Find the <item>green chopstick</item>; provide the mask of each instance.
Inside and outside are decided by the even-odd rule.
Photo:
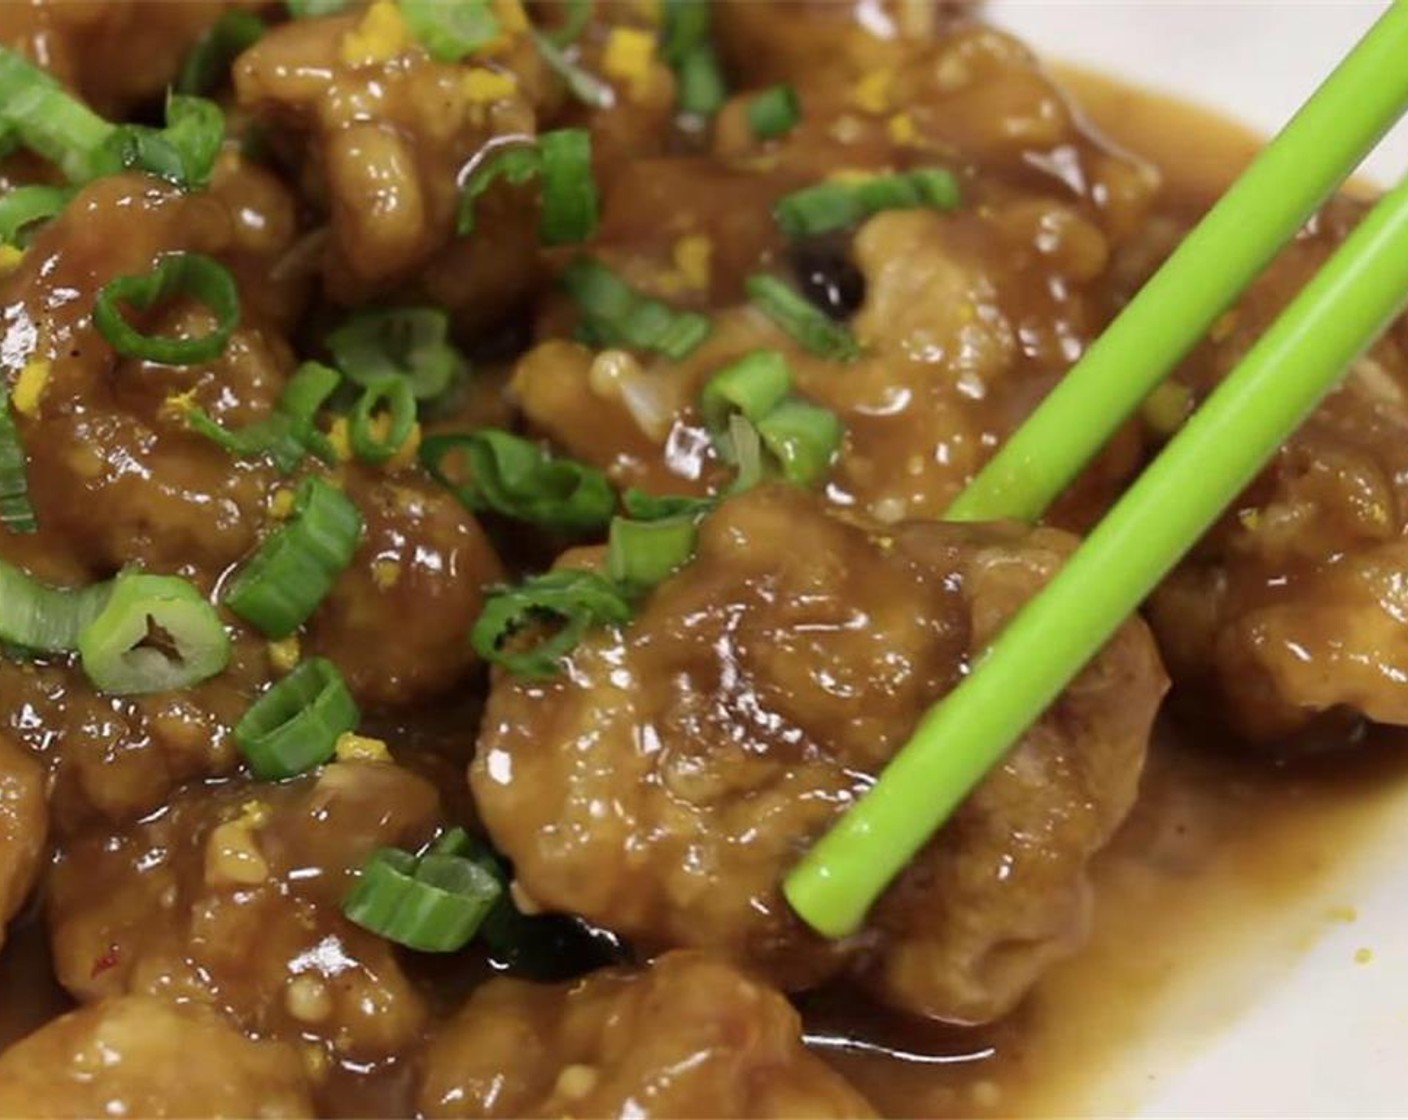
[[[1020,611],[955,690],[925,715],[907,746],[894,758],[873,787],[807,855],[784,883],[785,895],[803,920],[828,937],[846,936],[858,929],[870,905],[962,800],[1087,663],[1341,377],[1342,373],[1408,304],[1408,183],[1407,179],[1386,196],[1101,522],[1049,585]]]
[[[1408,107],[1408,0],[1396,0],[1370,31],[1061,382],[956,500],[945,516],[955,520],[984,520],[1008,517],[1032,521],[1061,493],[1164,376],[1197,342],[1333,190],[1342,183]]]

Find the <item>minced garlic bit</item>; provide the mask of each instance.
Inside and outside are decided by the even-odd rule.
[[[635,28],[619,27],[612,30],[608,38],[602,59],[603,73],[629,84],[633,96],[640,97],[650,81],[656,46],[655,36],[650,32]]]
[[[41,359],[33,359],[23,367],[13,387],[11,394],[11,402],[15,411],[27,417],[33,418],[38,415],[41,400],[50,377],[52,367],[49,361]]]
[[[1248,508],[1239,511],[1237,515],[1239,522],[1246,531],[1256,533],[1260,527],[1262,522],[1262,514],[1260,510],[1255,508]]]
[[[3,244],[0,248],[0,274],[7,273],[14,270],[24,258],[25,251],[13,245]]]
[[[335,755],[338,761],[343,762],[361,761],[366,762],[389,762],[393,761],[387,745],[383,740],[371,737],[362,736],[352,732],[345,732],[337,740],[335,746]]]
[[[187,390],[168,394],[161,405],[160,412],[164,416],[175,419],[184,419],[196,406],[197,389],[193,387]]]
[[[850,96],[850,103],[864,111],[877,114],[885,112],[890,106],[891,90],[894,79],[894,71],[888,68],[881,67],[869,71],[858,80],[852,88]]]
[[[350,442],[349,423],[345,416],[337,416],[330,425],[327,434],[329,444],[337,461],[341,463],[349,462],[352,458],[352,451]]]
[[[600,1080],[600,1072],[594,1067],[582,1064],[574,1064],[563,1067],[557,1079],[555,1088],[558,1095],[568,1100],[580,1100],[588,1096],[593,1091]]]
[[[712,241],[707,236],[695,234],[680,238],[673,246],[673,258],[675,267],[685,280],[689,287],[699,291],[707,290],[710,286],[711,277]]]
[[[299,639],[295,634],[280,640],[269,642],[267,648],[270,664],[277,671],[283,673],[291,672],[299,663],[301,659],[301,644]]]
[[[1187,387],[1177,382],[1171,381],[1158,385],[1141,404],[1141,416],[1154,431],[1166,437],[1171,436],[1181,427],[1191,413],[1193,406],[1192,393]]]
[[[259,847],[254,831],[266,824],[270,813],[266,804],[256,801],[251,801],[242,806],[240,817],[220,824],[212,830],[206,843],[204,872],[206,882],[215,885],[253,886],[264,882],[269,876],[269,867]]]
[[[355,27],[344,34],[341,45],[341,56],[344,63],[350,66],[364,66],[382,63],[406,51],[413,41],[412,35],[397,5],[391,0],[375,0]]]
[[[296,496],[295,491],[287,487],[278,487],[270,498],[268,507],[268,511],[271,518],[281,521],[286,520],[292,515],[296,502]]]
[[[912,117],[907,112],[900,112],[890,117],[887,123],[887,132],[892,142],[899,145],[913,145],[918,138],[918,133]]]
[[[478,104],[487,104],[509,98],[517,91],[517,82],[512,74],[483,67],[476,67],[468,70],[463,79],[463,87],[467,98],[472,102]]]
[[[290,978],[286,986],[284,996],[285,1007],[291,1017],[300,1022],[314,1024],[326,1021],[333,1012],[333,998],[328,986],[320,977],[305,973]]]
[[[378,588],[383,591],[390,590],[399,582],[401,574],[401,563],[397,560],[386,556],[375,560],[372,566],[372,575],[373,581]]]

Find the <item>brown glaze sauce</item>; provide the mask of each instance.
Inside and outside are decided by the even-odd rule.
[[[1151,753],[1139,806],[1095,871],[1096,902],[1092,941],[1080,955],[1051,972],[1017,1013],[995,1027],[968,1029],[920,1024],[883,1010],[858,1008],[853,993],[840,990],[818,992],[802,1001],[811,1046],[885,1112],[894,1115],[1033,1115],[1071,1113],[1101,1094],[1102,1110],[1132,1108],[1138,1096],[1113,1096],[1109,1074],[1153,1027],[1177,992],[1194,990],[1249,957],[1248,929],[1273,924],[1306,944],[1332,903],[1345,903],[1326,894],[1337,875],[1395,809],[1402,809],[1407,754],[1388,738],[1279,768],[1189,728],[1164,726]],[[1200,211],[1252,156],[1258,143],[1248,132],[1205,111],[1085,74],[1065,71],[1062,76],[1098,127],[1162,167],[1176,210]],[[37,902],[12,927],[0,961],[0,1050],[72,1004],[53,981]],[[335,1104],[348,1115],[407,1111],[407,1070],[402,1065],[353,1082],[357,1092]]]
[[[997,1025],[975,1029],[920,1025],[880,1009],[858,1012],[850,993],[824,993],[806,1006],[810,1043],[888,1115],[1055,1116],[1090,1110],[1111,1114],[1136,1108],[1154,1080],[1214,1038],[1263,986],[1290,969],[1322,932],[1354,913],[1336,885],[1392,818],[1408,811],[1408,759],[1399,734],[1386,730],[1370,741],[1293,764],[1271,765],[1248,748],[1220,740],[1224,734],[1166,720],[1153,744],[1137,809],[1094,868],[1095,905],[1091,941],[1079,955],[1048,973],[1017,1013]],[[1161,167],[1169,210],[1200,213],[1254,157],[1261,143],[1253,132],[1211,111],[1083,70],[1057,67],[1060,79],[1100,131]],[[1142,1047],[1160,1034],[1161,1014],[1182,1003],[1219,1006],[1211,1034],[1188,1040],[1178,1056],[1159,1050],[1152,1064]],[[1230,982],[1236,998],[1215,998]]]

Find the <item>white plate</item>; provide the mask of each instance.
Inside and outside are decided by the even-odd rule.
[[[1148,1116],[1408,1116],[1408,801],[1407,797],[1397,801],[1381,838],[1367,850],[1347,855],[1324,894],[1286,917],[1286,929],[1267,923],[1264,956],[1285,962],[1269,969],[1252,956],[1218,965],[1256,974],[1253,995],[1195,975],[1154,1034],[1129,1045],[1086,1107],[1097,1113],[1124,1112],[1134,1103]],[[1386,5],[1380,2],[1072,2],[1068,0],[1010,0],[993,4],[994,19],[1017,32],[1043,57],[1080,63],[1215,107],[1269,133],[1280,126]],[[1372,178],[1388,183],[1408,171],[1408,128],[1400,125],[1365,167]],[[1287,942],[1304,937],[1305,915],[1318,906],[1321,917],[1332,907],[1354,909],[1353,922],[1322,921],[1313,944],[1297,953],[1286,952]]]

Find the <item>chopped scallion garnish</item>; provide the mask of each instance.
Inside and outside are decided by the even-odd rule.
[[[751,98],[746,105],[746,113],[749,125],[755,137],[762,139],[769,139],[781,136],[792,130],[801,119],[800,103],[794,88],[789,84],[784,83],[769,88]]]
[[[260,780],[279,780],[296,776],[332,759],[339,736],[354,730],[360,721],[358,708],[336,666],[325,658],[315,657],[304,661],[260,696],[235,725],[234,738],[248,762],[253,775]]]
[[[560,568],[532,578],[515,587],[492,593],[472,630],[471,643],[480,657],[518,675],[533,678],[552,678],[560,669],[562,660],[591,628],[599,624],[622,625],[631,620],[631,605],[618,586],[594,572]],[[537,623],[559,627],[529,646],[523,646],[518,632]]]
[[[774,217],[783,234],[791,239],[813,236],[852,226],[881,211],[925,207],[943,210],[955,209],[962,201],[957,179],[946,169],[929,168],[904,173],[875,176],[855,182],[826,181],[786,195],[775,204]]]
[[[417,417],[416,403],[410,383],[404,378],[391,376],[367,385],[352,411],[349,426],[349,440],[352,451],[360,459],[375,464],[385,462],[395,456],[411,436]],[[384,429],[378,427],[377,416],[383,413],[389,418]]]
[[[608,576],[632,594],[654,587],[687,563],[694,554],[698,531],[698,516],[678,515],[673,517],[646,521],[633,520],[617,517],[611,522],[606,564]]]
[[[580,128],[547,131],[539,137],[543,184],[540,236],[544,244],[551,246],[584,242],[596,230],[599,205],[596,186],[592,174],[592,152],[590,131]]]
[[[826,476],[840,448],[844,430],[839,418],[829,410],[802,400],[792,399],[782,402],[765,416],[754,422],[763,445],[780,467],[783,477],[789,482],[803,486],[814,486]]]
[[[541,32],[553,45],[564,49],[571,46],[580,38],[590,21],[593,8],[593,0],[565,0],[553,7],[564,14],[564,19],[558,24]]]
[[[99,289],[93,312],[93,322],[116,351],[125,356],[167,365],[187,365],[213,360],[221,355],[240,318],[239,292],[233,275],[211,257],[192,252],[177,252],[161,257],[150,273],[118,277]],[[216,320],[208,334],[194,339],[142,334],[129,323],[118,306],[124,302],[141,311],[177,298],[192,298],[207,307]]]
[[[582,312],[586,329],[594,339],[608,345],[622,345],[656,351],[676,361],[688,356],[709,334],[712,325],[707,317],[697,312],[678,310],[635,291],[605,265],[591,258],[583,257],[571,263],[563,272],[563,284]]]
[[[291,473],[310,451],[326,462],[334,458],[325,436],[316,427],[316,415],[342,380],[337,371],[315,361],[301,365],[279,396],[273,413],[238,430],[225,429],[200,407],[190,407],[184,418],[190,428],[238,456],[250,458],[267,456],[283,474]]]
[[[318,476],[310,476],[300,483],[290,519],[272,534],[234,578],[224,593],[225,605],[268,637],[281,640],[294,632],[317,608],[351,560],[360,539],[364,521],[355,504],[338,489]]]
[[[327,337],[327,344],[341,373],[357,385],[370,386],[390,377],[400,377],[408,380],[416,401],[429,401],[447,392],[466,368],[466,361],[449,340],[449,317],[443,310],[427,307],[407,307],[359,312]]]
[[[174,85],[175,92],[182,94],[205,95],[218,87],[236,57],[259,40],[267,30],[264,21],[254,13],[240,9],[224,11],[213,25],[200,36],[185,57]]]
[[[99,173],[104,147],[116,128],[92,111],[80,100],[62,88],[52,76],[12,49],[0,47],[0,130],[17,136],[24,145],[55,164],[70,183],[85,183]]]
[[[652,521],[684,515],[697,518],[711,512],[717,503],[714,498],[679,495],[652,495],[633,487],[622,495],[622,507],[631,518],[642,521]]]
[[[457,231],[466,235],[476,228],[475,208],[479,198],[500,178],[515,186],[540,177],[542,181],[542,209],[538,234],[545,245],[558,245],[585,241],[595,230],[598,219],[599,201],[591,169],[591,139],[588,129],[572,128],[541,133],[535,145],[521,144],[504,145],[486,155],[465,180],[461,192]]]
[[[503,895],[503,887],[490,857],[474,859],[449,842],[464,831],[455,829],[419,858],[401,849],[383,848],[373,853],[343,904],[343,913],[352,922],[395,943],[423,952],[455,952],[467,945]]]
[[[755,424],[779,405],[788,395],[792,383],[790,370],[784,356],[778,351],[765,349],[754,351],[712,375],[700,394],[699,409],[706,426],[716,437],[727,430],[730,415],[736,411]]]
[[[845,327],[834,322],[812,304],[800,293],[778,278],[764,274],[755,274],[746,280],[745,289],[754,305],[805,349],[821,357],[839,360],[852,360],[859,356],[860,348],[851,332]]]
[[[38,526],[28,489],[26,454],[10,406],[8,391],[0,377],[0,526],[13,533],[24,534],[35,532]]]
[[[498,429],[482,429],[473,432],[436,434],[422,441],[420,459],[432,476],[453,491],[466,508],[479,513],[488,510],[547,529],[571,533],[588,533],[607,526],[615,506],[615,495],[603,472],[569,459],[555,457],[533,442]],[[457,467],[450,462],[453,457],[461,459]]]
[[[676,69],[678,85],[678,104],[682,112],[702,117],[713,116],[727,99],[727,88],[713,46],[706,44],[694,49],[681,60]]]
[[[476,227],[475,209],[479,199],[493,183],[501,179],[514,186],[520,186],[538,177],[542,166],[542,154],[537,146],[529,143],[501,144],[485,154],[465,179],[461,189],[456,231],[462,235],[472,233]]]
[[[73,196],[74,190],[44,185],[28,185],[15,188],[0,198],[0,242],[19,247],[27,246],[35,226],[48,221],[60,213]]]
[[[440,62],[457,62],[494,40],[501,33],[501,25],[488,0],[400,0],[400,10],[415,37],[431,56]]]
[[[64,653],[76,650],[80,634],[102,609],[111,593],[112,585],[106,582],[82,588],[57,588],[39,581],[15,566],[0,559],[0,643],[38,653]]]
[[[215,103],[204,98],[172,94],[166,103],[167,126],[159,130],[140,125],[125,124],[117,127],[104,146],[98,169],[105,173],[125,169],[140,170],[186,189],[206,186],[224,139],[225,122],[223,113]]]
[[[125,571],[116,577],[100,611],[79,632],[76,643],[84,672],[98,690],[117,695],[144,694],[180,690],[221,673],[230,659],[230,639],[213,606],[186,579]]]

